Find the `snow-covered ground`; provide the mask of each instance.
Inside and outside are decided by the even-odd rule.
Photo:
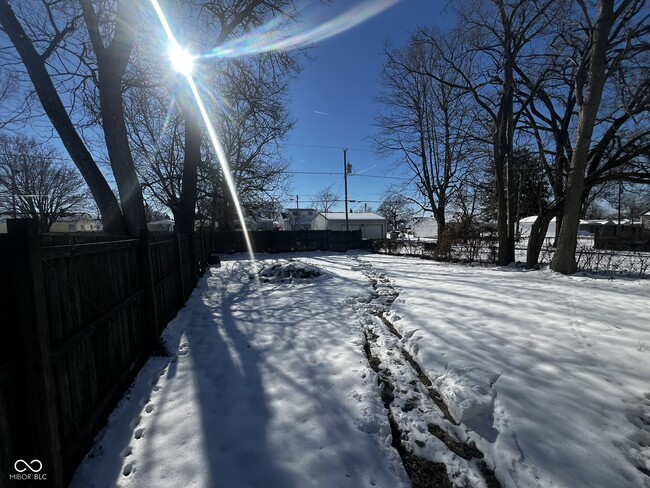
[[[438,467],[455,486],[494,486],[494,480],[507,487],[650,487],[650,281],[560,276],[551,272],[463,266],[384,255],[313,253],[289,256],[263,256],[254,264],[242,258],[222,261],[222,267],[210,269],[184,309],[169,325],[164,336],[173,356],[150,359],[73,478],[72,487],[210,487],[334,487],[409,486],[402,460],[404,448]],[[297,278],[284,279],[283,270]]]

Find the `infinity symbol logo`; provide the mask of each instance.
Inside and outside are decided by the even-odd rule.
[[[14,468],[17,472],[22,473],[28,469],[35,473],[40,472],[42,468],[42,464],[39,460],[35,459],[28,463],[25,460],[19,459],[14,463]],[[21,462],[24,467],[22,469],[18,469],[21,464]],[[33,467],[35,463],[38,467]]]

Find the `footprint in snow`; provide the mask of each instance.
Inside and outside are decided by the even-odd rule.
[[[124,467],[122,473],[122,474],[124,477],[128,477],[131,473],[135,471],[133,468],[133,464],[131,463],[127,463]]]
[[[143,437],[144,431],[146,429],[142,428],[140,428],[135,431],[134,436],[135,439],[140,439]]]
[[[615,443],[629,461],[644,477],[646,486],[650,487],[650,457],[647,455],[650,444],[650,393],[646,393],[643,397],[637,399],[627,411],[626,416],[629,422],[636,427],[636,431],[625,441]]]

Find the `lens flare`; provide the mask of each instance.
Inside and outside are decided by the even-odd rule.
[[[213,57],[226,58],[249,55],[278,50],[290,50],[319,42],[342,33],[364,22],[400,2],[402,0],[368,0],[325,22],[318,22],[313,19],[307,20],[310,16],[306,9],[305,5],[311,5],[311,2],[306,3],[297,16],[303,20],[299,22],[289,19],[281,20],[275,19],[245,35],[239,37],[223,44],[202,55],[205,58]]]

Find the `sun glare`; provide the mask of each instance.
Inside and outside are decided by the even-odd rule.
[[[261,31],[235,40],[228,45],[216,48],[208,55],[202,57],[232,57],[245,54],[254,54],[274,50],[291,49],[331,37],[351,28],[399,2],[401,0],[368,0],[332,20],[303,31],[286,34],[280,27],[284,26],[272,21]],[[237,216],[243,224],[245,219],[227,158],[215,131],[192,74],[196,57],[178,44],[158,0],[150,0],[168,40],[169,44],[168,56],[173,67],[176,71],[185,76],[207,130],[208,135],[216,154],[234,203]],[[252,262],[255,258],[251,242],[246,226],[242,225],[242,230]]]
[[[194,56],[191,55],[187,49],[184,48],[173,42],[169,49],[168,54],[173,67],[176,71],[187,77],[191,75],[194,67]]]

